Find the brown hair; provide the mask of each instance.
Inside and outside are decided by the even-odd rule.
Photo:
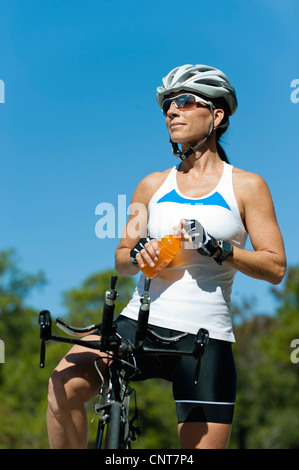
[[[216,147],[220,158],[227,163],[229,163],[227,156],[222,146],[219,142],[222,136],[226,131],[229,126],[229,118],[230,112],[226,102],[223,98],[219,98],[214,100],[210,100],[213,104],[215,108],[222,109],[224,112],[224,116],[222,121],[220,125],[221,127],[216,128]]]

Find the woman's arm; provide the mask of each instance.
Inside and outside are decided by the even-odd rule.
[[[237,170],[234,187],[238,202],[241,215],[250,238],[254,251],[242,249],[235,246],[233,248],[233,252],[224,262],[230,265],[241,272],[251,277],[267,281],[273,284],[279,284],[282,280],[286,271],[286,260],[283,240],[277,222],[271,195],[267,185],[261,176]],[[173,228],[177,236],[181,236],[183,241],[192,242],[191,236],[186,232],[185,227],[186,221],[182,220],[179,226]],[[218,254],[216,251],[214,257],[217,258]]]
[[[159,249],[157,241],[153,238],[151,242],[146,244],[146,250],[142,250],[136,257],[138,263],[138,267],[132,264],[130,256],[130,251],[134,248],[141,238],[146,238],[148,235],[147,225],[148,221],[148,204],[152,196],[161,183],[165,178],[165,173],[154,173],[144,178],[139,184],[134,192],[130,206],[129,218],[121,240],[115,252],[115,267],[120,275],[127,276],[136,275],[144,263],[150,264],[154,261]]]
[[[237,183],[236,188],[237,197],[243,206],[243,219],[253,247],[254,251],[245,250],[234,246],[233,255],[224,261],[243,273],[251,277],[264,280],[274,284],[279,284],[282,280],[286,271],[286,259],[283,240],[276,218],[275,212],[271,195],[268,186],[262,177],[251,173],[242,172],[236,175]]]

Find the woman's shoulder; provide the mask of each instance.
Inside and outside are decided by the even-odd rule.
[[[264,178],[259,174],[248,171],[239,168],[233,167],[233,184],[235,192],[243,199],[243,201],[249,198],[254,198],[258,197],[266,192],[269,192],[268,186]]]
[[[169,175],[172,169],[173,168],[168,169],[160,172],[156,172],[149,174],[143,178],[140,182],[137,187],[138,188],[142,190],[151,190],[153,193],[162,185]]]
[[[154,172],[147,175],[141,180],[136,189],[134,195],[134,199],[140,199],[149,201],[153,195],[158,189],[162,185],[169,175],[173,167],[160,172]]]
[[[233,168],[233,177],[234,181],[243,187],[245,186],[247,190],[251,187],[253,188],[257,188],[257,186],[263,186],[267,184],[265,180],[261,175],[238,168],[234,167]]]
[[[172,170],[174,168],[172,167],[160,172],[154,172],[150,174],[149,174],[142,179],[140,183],[145,184],[159,184],[164,182]]]

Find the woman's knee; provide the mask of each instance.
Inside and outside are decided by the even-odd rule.
[[[68,371],[62,369],[60,370],[55,369],[52,374],[49,380],[48,387],[48,402],[53,411],[56,407],[60,408],[76,398],[79,399],[80,393],[80,380],[76,377],[71,377]]]
[[[49,406],[54,410],[66,406],[87,402],[99,392],[101,381],[94,365],[94,360],[99,356],[92,352],[79,351],[73,350],[61,361],[50,377],[48,387],[48,400]]]

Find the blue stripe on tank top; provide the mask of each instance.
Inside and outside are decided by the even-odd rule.
[[[191,199],[183,197],[178,194],[174,188],[173,190],[166,194],[157,201],[157,203],[170,202],[182,204],[197,205],[209,205],[218,206],[222,207],[231,211],[229,206],[223,197],[220,193],[216,192],[210,196],[200,199]]]

